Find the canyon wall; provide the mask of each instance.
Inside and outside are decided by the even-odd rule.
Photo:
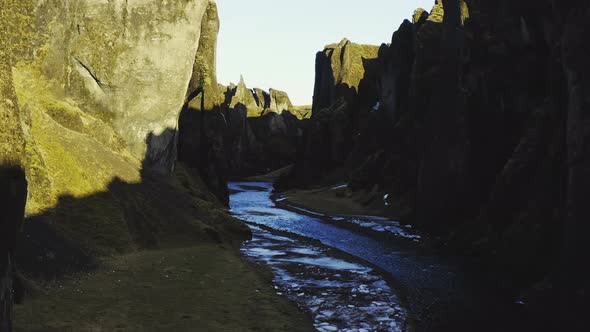
[[[12,71],[16,100],[1,96],[9,105],[19,105],[18,122],[9,116],[0,119],[3,129],[15,125],[21,133],[0,146],[0,155],[17,156],[13,149],[22,148],[21,164],[27,179],[29,191],[22,236],[5,233],[16,246],[14,257],[20,269],[30,277],[49,278],[94,267],[97,257],[128,252],[133,250],[208,241],[236,244],[249,237],[248,227],[228,215],[200,178],[182,166],[176,167],[177,124],[193,70],[198,71],[201,64],[195,60],[202,33],[201,28],[211,2],[206,0],[174,2],[158,0],[134,1],[23,1],[3,0],[1,13],[7,39],[2,55],[8,59],[3,63],[2,92],[5,86],[4,72]]]
[[[178,118],[189,82],[201,33],[201,22],[209,1],[195,0],[174,4],[158,0],[137,2],[88,0],[63,3],[31,0],[16,2],[7,0],[6,13],[8,18],[15,86],[22,107],[25,136],[27,143],[27,175],[31,188],[31,197],[27,205],[28,212],[35,213],[54,205],[60,195],[84,196],[105,189],[115,177],[131,183],[140,181],[142,169],[166,173],[172,172],[176,157],[176,135]]]
[[[368,113],[360,110],[372,109],[378,101],[376,82],[379,47],[367,45],[359,45],[345,39],[338,44],[327,45],[324,50],[316,55],[316,75],[311,118],[311,122],[304,138],[305,142],[298,153],[298,160],[291,178],[284,178],[278,183],[279,187],[289,186],[288,182],[303,184],[309,184],[324,178],[330,174],[337,177],[333,171],[345,165],[353,146],[356,135],[355,131],[359,123],[366,121]]]
[[[189,82],[201,33],[201,22],[209,1],[197,0],[174,2],[157,0],[147,1],[109,1],[85,0],[62,3],[39,1],[34,21],[35,33],[45,45],[44,53],[37,58],[41,73],[63,87],[65,95],[77,106],[110,123],[116,133],[122,137],[128,150],[137,158],[146,161],[146,165],[164,172],[170,172],[176,159],[173,133],[177,128],[178,115],[184,100],[184,92]],[[159,138],[155,141],[145,142],[150,133]]]
[[[561,312],[559,323],[578,331],[583,314],[579,311],[587,297],[587,275],[575,267],[575,261],[587,259],[588,247],[580,238],[589,228],[587,204],[581,202],[588,192],[587,103],[584,94],[588,87],[588,53],[583,38],[588,35],[589,5],[583,1],[563,3],[555,1],[447,1],[438,1],[431,14],[422,9],[416,11],[412,22],[405,21],[394,34],[390,45],[382,45],[374,62],[379,69],[365,73],[357,90],[351,93],[355,109],[325,121],[322,109],[339,110],[344,103],[333,97],[339,86],[338,71],[343,65],[340,58],[326,58],[331,46],[320,54],[316,67],[316,88],[312,121],[305,135],[307,141],[300,149],[301,158],[290,175],[279,180],[278,185],[283,187],[348,181],[350,189],[363,196],[363,202],[385,209],[390,215],[440,237],[440,244],[483,259],[490,268],[489,279],[507,293],[507,298],[520,298],[526,303],[525,312],[534,314],[536,326],[545,328],[557,322],[547,313],[559,303],[568,307]],[[363,56],[363,63],[370,63],[373,57]],[[349,63],[344,70],[354,71],[355,66]],[[338,130],[342,123],[348,124],[347,130]]]

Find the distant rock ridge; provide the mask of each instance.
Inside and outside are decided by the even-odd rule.
[[[249,89],[246,85],[243,76],[240,76],[240,80],[237,86],[233,84],[227,86],[219,85],[223,95],[221,99],[226,101],[222,105],[229,109],[235,109],[239,103],[246,107],[248,117],[257,117],[272,113],[281,114],[286,111],[291,113],[300,119],[311,118],[311,106],[294,106],[286,92],[270,88],[268,92],[258,88]]]

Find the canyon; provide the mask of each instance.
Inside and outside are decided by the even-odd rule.
[[[383,309],[386,324],[375,321],[374,330],[583,331],[590,276],[580,266],[588,257],[590,167],[588,163],[590,55],[585,37],[590,33],[590,5],[585,1],[437,0],[432,10],[416,9],[412,19],[403,22],[386,45],[361,45],[347,39],[327,46],[316,55],[313,106],[294,106],[286,91],[248,88],[243,77],[236,84],[222,85],[217,80],[217,40],[221,22],[214,0],[161,1],[1,1],[0,21],[7,27],[0,32],[0,187],[0,331],[25,330],[27,321],[38,330],[74,327],[90,329],[107,315],[103,328],[128,330],[193,328],[292,331],[347,329],[344,320],[330,315],[358,317],[356,331],[371,327],[356,307]],[[160,307],[172,310],[181,302],[184,312],[170,323],[165,316],[146,317],[155,308],[119,305],[146,292],[161,300]],[[314,273],[350,286],[351,298],[317,290]],[[67,315],[85,300],[92,320]],[[107,298],[97,290],[114,281],[124,285]],[[113,305],[138,321],[111,317],[108,307]],[[304,288],[276,279],[279,273],[311,287]],[[270,265],[270,271],[239,258],[239,247],[248,259]],[[317,314],[320,299],[335,307]],[[454,285],[448,275],[462,275],[468,281]],[[191,298],[171,299],[167,292],[192,294]],[[53,308],[42,313],[27,313],[31,307]],[[268,182],[229,182],[261,177]],[[282,286],[291,301],[276,294]],[[256,302],[260,311],[247,311]],[[344,272],[333,265],[352,267]]]

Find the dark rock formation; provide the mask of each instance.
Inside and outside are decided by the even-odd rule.
[[[344,166],[352,149],[360,128],[367,120],[368,111],[378,102],[377,81],[378,57],[379,47],[355,44],[344,38],[339,44],[327,45],[323,51],[318,53],[316,57],[316,76],[313,100],[312,122],[304,138],[305,143],[298,153],[298,161],[292,178],[279,181],[278,186],[288,186],[290,182],[301,184],[308,184],[324,177],[329,173],[336,174],[333,170]]]
[[[228,205],[227,178],[228,180],[227,161],[224,151],[223,137],[228,128],[226,119],[220,109],[220,94],[216,76],[216,53],[217,37],[219,30],[219,18],[216,4],[210,1],[202,22],[202,34],[197,52],[191,80],[186,94],[187,98],[179,119],[178,156],[178,160],[197,172],[197,175],[202,177],[209,188],[222,203]]]
[[[340,85],[330,68],[340,68],[340,59],[329,58],[330,47],[318,57],[314,112],[305,143],[299,151],[301,157],[292,174],[278,181],[280,185],[317,184],[324,174],[333,174],[332,181],[348,179],[352,189],[365,194],[365,204],[378,204],[389,210],[392,215],[441,237],[449,246],[483,259],[490,268],[488,276],[507,299],[523,298],[524,314],[535,318],[514,329],[558,329],[565,324],[572,330],[579,330],[588,291],[588,275],[580,270],[575,262],[586,261],[590,250],[582,238],[588,231],[590,217],[586,198],[590,187],[588,168],[588,90],[590,79],[587,43],[589,14],[587,2],[526,1],[448,0],[438,2],[430,15],[423,10],[416,11],[413,22],[404,22],[393,37],[391,45],[383,45],[379,51],[377,75],[366,74],[361,77],[370,91],[357,90],[359,94],[372,95],[380,102],[373,112],[371,103],[355,104],[353,111],[346,111],[351,99],[334,97]],[[547,312],[559,302],[566,308],[558,319]],[[340,116],[323,119],[322,108]]]
[[[227,87],[225,96],[229,102],[222,103],[221,108],[225,115],[228,122],[229,130],[226,139],[226,149],[228,153],[230,175],[237,176],[260,175],[293,164],[296,160],[296,148],[302,137],[303,129],[311,112],[309,108],[297,108],[293,106],[286,92],[273,89],[267,92],[257,88],[250,90],[246,86],[242,77],[237,87]]]
[[[229,198],[227,187],[227,182],[230,176],[241,176],[261,174],[294,163],[296,146],[301,135],[301,119],[309,117],[310,111],[302,108],[294,108],[286,93],[278,90],[264,91],[260,89],[249,90],[242,76],[238,85],[222,86],[217,83],[215,59],[219,20],[215,3],[211,2],[208,7],[202,25],[202,34],[196,57],[193,75],[190,82],[186,101],[179,120],[178,156],[180,162],[185,164],[201,177],[220,201],[227,205]]]

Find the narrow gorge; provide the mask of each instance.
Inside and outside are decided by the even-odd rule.
[[[347,38],[316,48],[312,104],[300,105],[299,93],[244,75],[234,75],[238,83],[221,83],[228,75],[218,58],[237,27],[224,19],[224,6],[247,6],[215,0],[0,0],[0,202],[0,332],[30,331],[587,331],[588,274],[583,266],[589,255],[590,198],[590,53],[585,36],[590,35],[590,5],[587,1],[523,0],[432,0],[433,7],[392,15],[387,24],[398,29],[382,45],[366,45]],[[256,18],[251,18],[250,36],[231,60],[248,72],[253,58],[270,52],[277,61],[265,64],[272,73],[277,62],[291,76],[280,77],[289,88],[297,84],[294,59],[285,55],[312,39],[312,19],[336,17],[342,26],[327,26],[325,32],[345,30],[350,9],[325,3],[299,19],[292,50],[277,40],[267,42]],[[290,29],[294,13],[255,3],[265,15],[283,15],[284,27],[262,22],[265,30]],[[380,0],[366,5],[374,12],[404,6]],[[373,35],[371,19],[360,12],[354,17]]]

